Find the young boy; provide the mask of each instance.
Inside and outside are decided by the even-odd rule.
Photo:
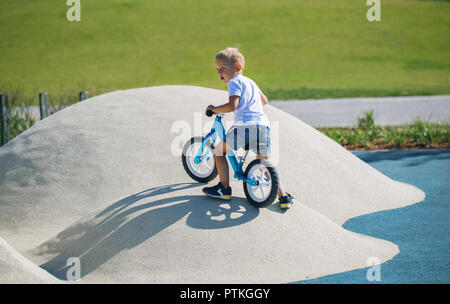
[[[214,151],[214,155],[220,181],[216,186],[203,188],[202,191],[209,196],[226,200],[230,200],[232,192],[229,183],[229,170],[226,155],[229,151],[236,150],[245,145],[247,140],[250,148],[257,153],[257,158],[269,159],[270,149],[270,123],[263,110],[262,106],[268,103],[268,99],[261,91],[254,81],[249,78],[242,75],[245,62],[244,55],[236,48],[225,48],[216,55],[215,62],[218,75],[223,82],[228,84],[229,102],[220,106],[209,105],[206,110],[210,110],[216,113],[223,113],[234,112],[235,121],[233,125],[227,133],[223,143],[217,145]],[[284,191],[280,183],[278,196],[281,209],[289,209],[293,204],[293,200],[292,196]]]

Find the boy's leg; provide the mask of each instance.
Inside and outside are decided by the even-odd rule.
[[[288,195],[284,190],[281,184],[281,181],[279,181],[279,185],[278,198],[283,197],[281,196],[286,196]],[[260,159],[264,159],[269,160],[269,157],[267,156],[257,155],[256,158]]]
[[[233,149],[224,142],[221,143],[223,144],[219,144],[214,150],[214,155],[217,168],[219,177],[221,184],[226,188],[230,187],[229,186],[229,169],[228,162],[226,156],[227,153]]]
[[[214,156],[219,176],[221,182],[216,185],[211,187],[204,187],[202,190],[205,194],[211,197],[227,200],[232,200],[232,191],[230,186],[229,188],[229,176],[228,165],[226,157],[226,153],[232,149],[224,143],[217,145],[214,151]]]

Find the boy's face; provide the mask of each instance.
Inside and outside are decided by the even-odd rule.
[[[236,65],[228,64],[225,63],[221,60],[215,60],[216,67],[218,74],[219,77],[224,83],[228,83],[239,71],[238,67]]]

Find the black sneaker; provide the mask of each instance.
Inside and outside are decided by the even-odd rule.
[[[293,198],[288,192],[287,195],[288,196],[283,196],[279,198],[279,202],[281,210],[282,209],[288,209],[292,207],[294,203]]]
[[[223,185],[219,182],[216,186],[203,188],[202,191],[207,195],[211,197],[218,198],[225,200],[232,200],[232,195],[231,197],[232,192],[231,187],[229,187],[225,189]]]

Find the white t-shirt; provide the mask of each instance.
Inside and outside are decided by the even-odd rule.
[[[261,91],[254,81],[249,78],[242,75],[243,74],[238,74],[228,82],[228,90],[229,96],[235,95],[240,96],[238,107],[234,112],[234,125],[264,125],[270,127],[270,123],[263,110],[263,106],[261,100]]]

